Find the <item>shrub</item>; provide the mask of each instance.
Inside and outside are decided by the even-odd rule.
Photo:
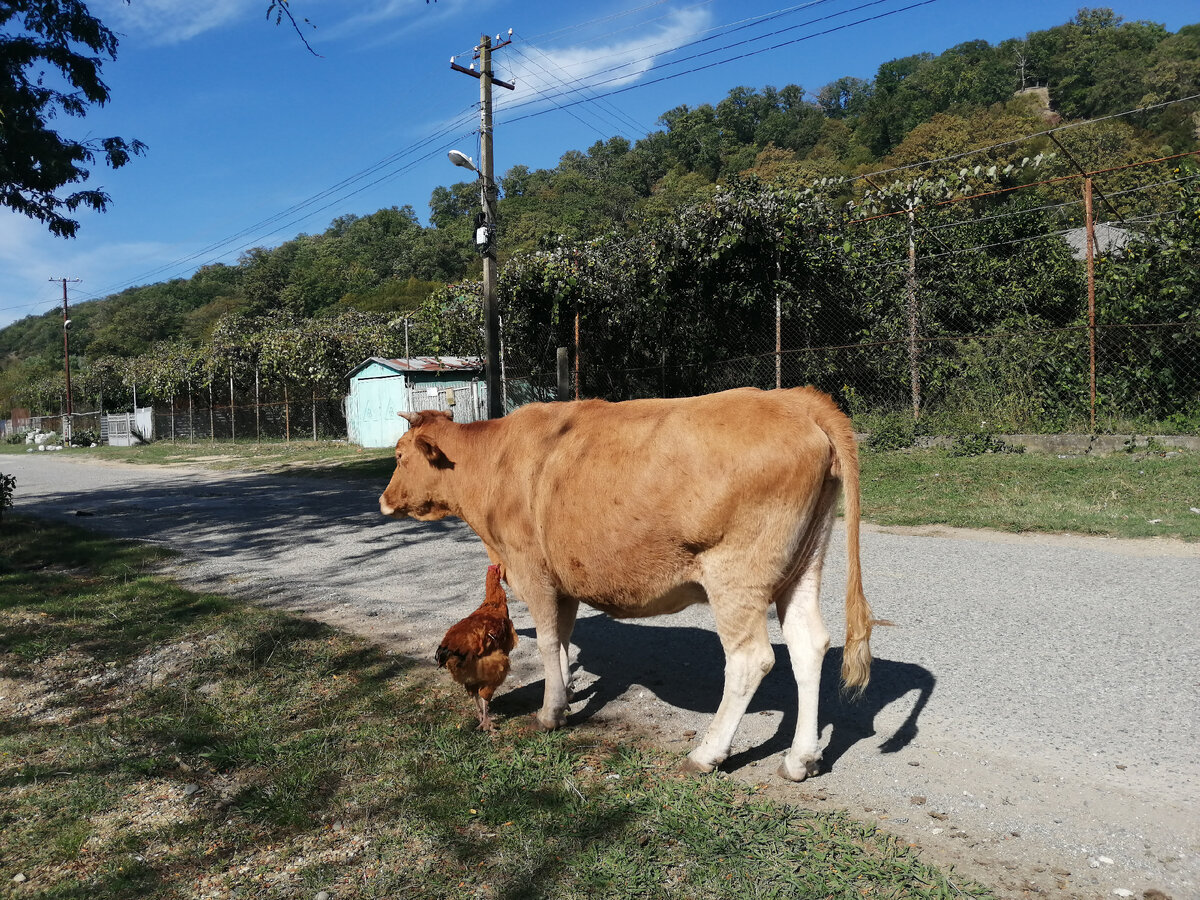
[[[0,518],[2,518],[3,510],[12,507],[12,499],[15,489],[16,479],[15,475],[6,475],[0,474]]]
[[[1024,446],[1010,444],[986,432],[974,432],[957,436],[948,451],[949,455],[957,457],[968,457],[996,453],[1024,453]]]
[[[100,443],[100,436],[97,431],[88,429],[74,432],[70,443],[74,446],[81,447],[90,447],[91,445]]]
[[[878,419],[870,431],[867,446],[874,450],[890,450],[905,449],[914,446],[917,438],[922,432],[920,423],[905,413],[889,413]]]

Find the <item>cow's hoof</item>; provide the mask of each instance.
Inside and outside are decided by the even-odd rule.
[[[542,718],[541,713],[531,716],[534,731],[541,732],[549,732],[559,729],[565,725],[565,716],[555,717],[548,722]]]
[[[680,764],[679,768],[682,773],[690,775],[704,775],[712,773],[717,768],[713,765],[698,762],[688,755]]]
[[[803,760],[797,765],[792,764],[786,756],[777,770],[778,776],[786,780],[797,782],[803,781],[820,773],[821,757],[817,756]]]

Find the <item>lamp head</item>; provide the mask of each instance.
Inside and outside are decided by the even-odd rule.
[[[454,165],[472,170],[478,172],[471,159],[460,151],[456,150],[450,150],[447,156]]]

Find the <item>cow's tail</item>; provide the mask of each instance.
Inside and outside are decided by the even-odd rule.
[[[847,558],[847,579],[845,609],[847,629],[842,662],[843,691],[852,697],[858,697],[865,689],[869,681],[872,658],[869,642],[874,621],[872,611],[863,591],[860,558],[860,482],[857,446],[850,421],[830,400],[831,415],[821,424],[832,444],[843,492]]]

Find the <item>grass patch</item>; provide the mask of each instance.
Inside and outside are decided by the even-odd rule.
[[[875,452],[864,448],[861,457],[864,517],[879,524],[913,526],[937,524],[959,527],[991,528],[1016,532],[1066,532],[1127,537],[1173,537],[1191,541],[1200,540],[1200,515],[1191,510],[1200,507],[1200,464],[1191,453],[1170,457],[1141,453],[1061,459],[1050,454],[992,454],[964,457],[941,451]]]
[[[210,595],[191,593],[150,572],[155,552],[31,520],[19,520],[0,531],[0,820],[3,889],[26,898],[148,898],[190,896],[310,897],[322,889],[341,897],[945,897],[988,895],[922,864],[898,841],[842,814],[817,814],[779,805],[752,788],[724,777],[682,778],[674,774],[675,759],[585,728],[540,735],[509,718],[495,739],[476,732],[464,693],[400,658],[325,626]]]

